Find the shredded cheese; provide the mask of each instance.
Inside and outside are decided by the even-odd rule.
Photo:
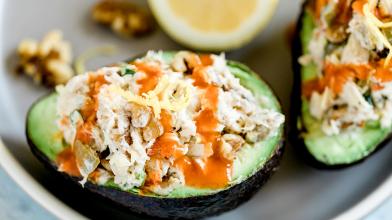
[[[152,90],[146,93],[142,94],[142,96],[133,93],[129,91],[124,90],[119,87],[114,86],[110,86],[109,89],[111,92],[119,94],[129,102],[132,102],[144,106],[148,106],[152,108],[156,118],[160,118],[160,113],[162,109],[174,111],[179,111],[187,107],[190,101],[191,90],[190,86],[179,80],[177,80],[170,82],[167,76],[163,76],[160,80],[156,87]]]
[[[389,64],[392,58],[392,46],[388,39],[387,38],[380,29],[381,28],[391,28],[392,26],[392,22],[385,23],[381,21],[371,12],[371,8],[370,9],[369,3],[368,3],[364,5],[363,10],[364,15],[366,20],[369,25],[369,27],[377,39],[378,40],[384,44],[384,45],[389,51],[388,55],[384,64],[385,66],[389,66]],[[373,6],[372,8],[374,8],[374,3]]]
[[[364,13],[377,27],[382,28],[391,28],[392,26],[392,22],[387,22],[385,23],[381,21],[372,13],[371,14],[370,10],[368,6],[366,12],[365,11],[365,7],[364,9]]]

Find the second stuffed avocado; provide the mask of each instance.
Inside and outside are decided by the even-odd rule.
[[[251,197],[278,167],[283,151],[283,127],[284,117],[280,112],[280,106],[272,91],[258,76],[245,66],[216,55],[200,55],[189,52],[156,52],[152,51],[128,64],[105,68],[75,77],[57,92],[41,99],[32,106],[27,117],[27,137],[33,152],[39,159],[74,182],[79,181],[87,189],[128,208],[132,211],[163,218],[199,218],[217,214],[234,208]]]
[[[344,167],[358,162],[369,156],[380,147],[389,139],[391,133],[392,113],[392,63],[390,59],[392,55],[392,25],[386,23],[392,19],[392,9],[388,0],[370,1],[348,0],[330,1],[308,0],[304,5],[302,14],[299,19],[293,50],[293,60],[295,79],[293,95],[294,116],[292,126],[294,139],[299,150],[308,162],[317,167],[324,168]]]

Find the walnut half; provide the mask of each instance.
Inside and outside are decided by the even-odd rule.
[[[111,27],[113,31],[120,35],[129,37],[132,36],[138,36],[146,34],[151,32],[154,28],[154,24],[152,15],[147,11],[138,6],[127,1],[121,0],[103,0],[98,3],[93,7],[92,12],[92,18],[97,22],[106,26]]]
[[[72,53],[70,44],[63,40],[62,32],[58,30],[55,30],[48,33],[41,42],[30,39],[23,40],[19,45],[17,49],[19,60],[17,68],[17,72],[26,74],[32,77],[37,84],[43,84],[47,86],[54,86],[65,83],[74,76],[74,72],[71,66],[72,58]]]

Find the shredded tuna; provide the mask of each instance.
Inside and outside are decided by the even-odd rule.
[[[384,0],[355,0],[344,7],[335,7],[340,1],[328,1],[322,6],[323,10],[318,9],[320,22],[316,21],[317,25],[313,32],[312,37],[308,45],[309,53],[303,55],[299,61],[304,66],[313,63],[318,67],[313,79],[303,83],[303,89],[304,99],[309,102],[309,112],[311,116],[320,122],[322,131],[327,135],[335,135],[345,131],[364,127],[368,122],[379,121],[381,127],[386,128],[392,126],[392,117],[390,113],[391,105],[390,81],[392,81],[392,66],[391,62],[392,56],[392,34],[392,13],[390,1]],[[345,33],[345,42],[341,41],[337,42],[326,37],[331,26],[336,25],[330,17],[346,13],[351,16],[346,16],[347,20],[334,29],[339,30],[344,27]]]
[[[227,65],[224,55],[210,55],[204,57],[185,51],[177,53],[172,62],[167,62],[160,52],[149,51],[147,55],[131,64],[126,64],[115,67],[108,67],[76,76],[63,87],[58,87],[59,97],[57,107],[59,118],[58,125],[63,133],[65,141],[72,146],[77,141],[90,148],[88,155],[80,154],[77,159],[83,162],[88,157],[94,162],[93,166],[87,166],[83,173],[84,178],[89,177],[103,185],[105,181],[113,180],[121,189],[128,190],[135,188],[147,190],[164,196],[177,187],[186,185],[189,180],[184,161],[190,161],[201,166],[207,166],[209,158],[217,166],[230,165],[236,156],[236,152],[246,143],[253,144],[275,134],[284,121],[284,117],[281,113],[262,107],[262,103],[232,75]],[[200,124],[203,114],[210,117],[208,122]],[[191,71],[196,72],[199,78],[188,73]],[[147,87],[152,89],[143,91]]]

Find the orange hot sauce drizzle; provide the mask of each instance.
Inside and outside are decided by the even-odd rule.
[[[363,9],[365,5],[366,4],[370,1],[368,0],[356,0],[352,5],[353,10],[356,12],[362,14],[360,15],[364,15]],[[390,20],[391,16],[389,15],[383,15],[383,13],[379,10],[382,10],[378,7],[376,7],[373,12],[376,17],[381,20]]]
[[[189,61],[190,66],[194,66],[191,77],[194,79],[194,85],[205,91],[202,97],[203,108],[195,119],[198,134],[200,134],[203,143],[205,147],[206,156],[198,161],[189,156],[184,155],[176,135],[173,130],[171,115],[165,110],[161,111],[160,122],[164,128],[164,132],[155,142],[148,153],[151,159],[163,160],[174,156],[174,165],[183,172],[185,179],[186,185],[201,188],[220,188],[226,186],[231,176],[232,161],[227,160],[219,155],[220,132],[215,132],[218,124],[216,113],[218,102],[218,87],[209,84],[204,73],[204,68],[214,63],[209,55],[196,55]],[[137,82],[141,87],[143,92],[147,92],[155,87],[159,79],[162,74],[159,70],[140,62],[136,67],[146,73],[147,76]],[[157,170],[147,174],[147,185],[157,184],[161,182],[160,174],[161,170]]]
[[[72,176],[78,177],[81,176],[81,175],[77,166],[75,155],[73,151],[72,147],[66,147],[64,150],[57,155],[56,162],[60,171],[64,172]]]
[[[179,145],[176,134],[173,132],[171,115],[169,114],[167,110],[162,110],[160,116],[160,121],[164,129],[164,133],[160,136],[158,137],[148,153],[149,156],[152,157],[159,159],[167,159],[172,156],[175,156],[175,158],[179,156],[179,152],[178,151],[180,146]]]
[[[219,151],[220,133],[216,131],[218,120],[216,114],[218,102],[218,87],[210,84],[208,82],[204,72],[204,67],[212,64],[212,60],[209,55],[202,55],[200,58],[201,64],[193,69],[192,76],[194,80],[194,85],[205,91],[201,101],[203,104],[202,109],[199,114],[195,119],[197,129],[197,133],[201,136],[205,149],[205,157],[198,161],[188,156],[183,156],[175,161],[175,165],[183,171],[185,178],[186,185],[201,188],[221,188],[227,185],[228,181],[230,181],[231,173],[232,161],[226,159],[219,155]]]
[[[88,81],[89,87],[89,91],[87,95],[91,99],[88,99],[82,108],[80,112],[84,121],[83,123],[79,124],[77,130],[76,139],[81,141],[82,143],[89,144],[92,139],[91,131],[96,122],[96,114],[98,107],[99,102],[98,101],[98,94],[101,87],[107,83],[103,75],[99,75],[95,76],[90,75]]]
[[[171,116],[168,111],[162,109],[160,116],[160,121],[164,129],[164,133],[158,137],[151,148],[147,152],[151,159],[157,159],[159,164],[159,169],[153,171],[147,172],[147,176],[146,185],[152,185],[157,184],[162,182],[161,175],[162,169],[161,165],[160,160],[164,160],[170,158],[168,157],[174,156],[174,159],[184,155],[180,149],[180,145],[176,135],[173,131],[172,124],[172,120]]]
[[[323,75],[321,78],[317,78],[306,82],[302,85],[302,93],[304,97],[309,98],[313,92],[317,92],[322,93],[326,87],[330,88],[334,94],[339,94],[342,90],[344,85],[348,80],[352,80],[356,79],[361,80],[365,80],[373,76],[377,81],[382,83],[392,81],[392,67],[384,67],[384,60],[370,64],[363,64],[359,65],[349,64],[338,64],[338,65],[327,63],[324,68]],[[378,83],[372,83],[371,86],[372,90],[383,89]]]
[[[353,12],[354,11],[358,13],[363,15],[363,8],[366,3],[368,3],[368,0],[356,0],[352,5]]]
[[[104,79],[104,75],[100,74],[101,75],[89,75],[88,83],[89,85],[89,91],[87,96],[91,98],[86,101],[80,112],[84,121],[78,124],[75,139],[87,144],[91,143],[92,137],[91,131],[93,127],[96,122],[96,114],[98,107],[98,94],[102,86],[108,82]],[[72,147],[67,147],[58,155],[56,160],[59,167],[62,171],[67,173],[73,176],[81,176],[77,167],[76,160]]]
[[[205,94],[202,98],[205,103],[204,108],[195,119],[197,128],[197,131],[201,136],[204,146],[205,154],[208,155],[199,161],[204,165],[201,165],[195,160],[187,156],[182,157],[176,160],[176,165],[181,168],[184,174],[186,183],[187,185],[200,188],[221,188],[227,185],[228,181],[230,181],[231,173],[232,161],[226,159],[219,155],[219,151],[220,133],[216,131],[216,129],[218,122],[216,115],[218,92],[218,87],[210,85],[205,88]]]
[[[141,79],[137,80],[137,83],[141,86],[139,90],[139,94],[145,93],[149,91],[154,89],[158,83],[159,79],[162,75],[162,71],[159,67],[150,65],[143,62],[137,61],[133,63],[136,66],[137,70],[144,72],[147,75]]]
[[[159,165],[161,160],[169,158],[170,156],[178,154],[179,142],[178,144],[177,138],[173,132],[171,115],[166,110],[162,110],[160,114],[160,121],[164,129],[164,133],[159,137],[155,141],[152,147],[147,152],[151,159],[158,160]],[[137,61],[133,63],[136,67],[138,71],[141,71],[145,73],[145,76],[141,79],[137,80],[137,84],[140,85],[139,94],[147,93],[149,91],[154,89],[158,83],[159,80],[162,75],[161,69],[157,66],[150,65],[141,61]],[[147,173],[146,185],[153,185],[162,182],[161,175],[161,167],[155,171],[151,171]]]
[[[392,63],[390,63],[388,67],[385,67],[384,63],[386,62],[383,60],[380,61],[374,64],[375,67],[374,67],[376,71],[375,72],[373,76],[380,82],[384,83],[387,82],[392,81]]]

